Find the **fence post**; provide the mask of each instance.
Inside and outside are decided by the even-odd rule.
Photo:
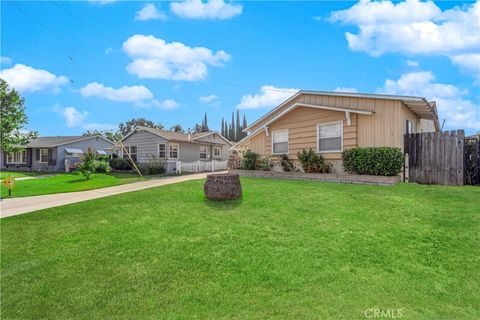
[[[405,155],[404,172],[404,182],[409,182],[409,155],[407,152]]]
[[[176,173],[178,174],[182,174],[181,161],[177,160],[176,163]]]

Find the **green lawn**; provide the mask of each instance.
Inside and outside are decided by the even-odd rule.
[[[15,178],[21,177],[25,177],[43,175],[47,174],[49,173],[41,172],[30,172],[12,171],[1,171],[0,174],[0,179],[3,179],[7,177],[7,176],[11,176]]]
[[[79,191],[95,189],[139,181],[143,180],[137,175],[128,173],[94,174],[87,181],[81,174],[77,173],[68,174],[60,173],[52,176],[38,177],[35,179],[21,180],[17,180],[14,188],[12,191],[12,197],[19,197],[39,195],[58,193]],[[4,199],[8,194],[8,190],[2,184],[1,191],[1,195]]]
[[[258,179],[242,179],[244,198],[240,201],[217,203],[206,201],[203,195],[203,181],[192,181],[59,207],[1,220],[1,294],[2,318],[30,319],[34,318],[85,319],[117,318],[132,319],[156,318],[179,319],[263,319],[267,318],[286,319],[366,319],[365,310],[376,308],[402,314],[402,319],[480,319],[480,188],[427,186],[401,184],[391,187]]]

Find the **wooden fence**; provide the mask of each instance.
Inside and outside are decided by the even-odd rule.
[[[476,185],[480,185],[480,136],[475,138],[465,138],[465,152],[464,159],[465,163],[464,166],[465,184]]]
[[[406,181],[427,184],[460,185],[464,185],[464,144],[465,136],[463,130],[452,131],[406,134],[404,140],[404,150],[408,160],[406,161],[405,172]]]

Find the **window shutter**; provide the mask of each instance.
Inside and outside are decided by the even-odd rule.
[[[36,157],[35,155],[36,161],[40,161],[40,150],[38,147],[36,150],[35,148]]]

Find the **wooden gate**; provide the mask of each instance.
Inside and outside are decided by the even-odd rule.
[[[408,162],[405,169],[406,181],[427,184],[458,185],[464,185],[464,140],[465,136],[463,130],[452,131],[406,134],[404,140],[404,149],[405,153],[408,157]]]

